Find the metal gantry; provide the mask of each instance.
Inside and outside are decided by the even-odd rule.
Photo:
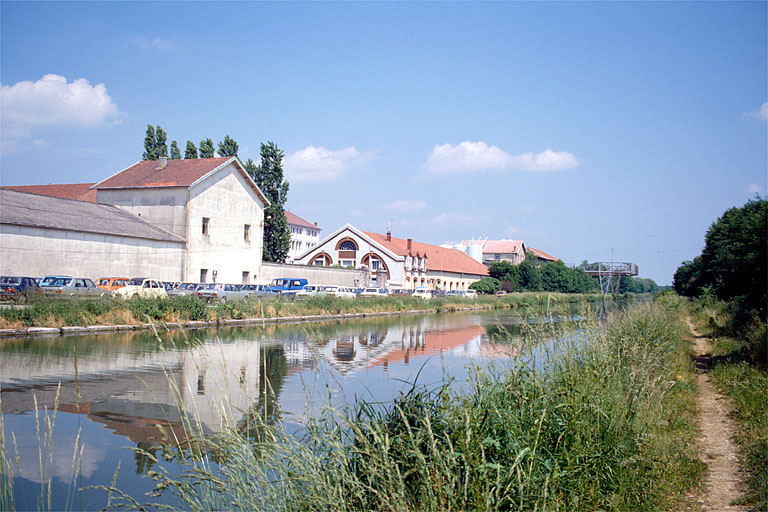
[[[628,262],[612,262],[595,262],[589,264],[585,271],[588,275],[598,277],[602,294],[607,295],[608,293],[617,294],[620,288],[621,277],[638,276],[638,265]]]

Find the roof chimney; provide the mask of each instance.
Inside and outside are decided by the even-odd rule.
[[[386,238],[388,242],[391,242],[392,237],[391,236],[391,231],[388,230],[386,234]]]
[[[409,238],[407,240],[407,250],[410,251],[411,251],[412,247],[412,240],[413,239]]]
[[[316,220],[314,223],[314,226],[317,226],[318,224]]]
[[[167,167],[167,156],[160,156],[158,160],[158,165],[157,169],[162,169]]]

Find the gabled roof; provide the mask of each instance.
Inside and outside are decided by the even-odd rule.
[[[419,242],[411,241],[411,250],[408,249],[408,240],[392,237],[388,239],[387,235],[365,232],[378,243],[396,254],[403,256],[427,257],[427,268],[432,271],[441,271],[481,275],[488,275],[488,270],[486,266],[478,262],[463,252],[456,250]]]
[[[376,246],[380,251],[386,254],[395,260],[404,261],[404,256],[394,252],[389,248],[379,243],[367,233],[360,230],[351,224],[348,223],[328,235],[316,245],[312,246],[299,255],[294,259],[299,260],[311,253],[321,249],[324,247],[339,234],[345,231],[350,231],[359,237],[363,239],[372,246]]]
[[[94,183],[76,183],[74,184],[60,184],[38,185],[14,186],[4,186],[3,189],[40,195],[91,202],[97,202],[97,193],[95,189],[91,189]]]
[[[318,227],[316,223],[314,224],[285,209],[284,211],[288,224],[291,225],[310,228],[315,229],[321,232],[322,229]]]
[[[102,181],[93,185],[93,189],[121,189],[179,187],[191,187],[226,165],[233,163],[262,200],[265,205],[269,205],[269,201],[248,174],[242,164],[237,157],[225,157],[223,158],[205,158],[201,159],[167,160],[167,165],[163,168],[158,168],[159,162],[155,160],[140,161]]]
[[[544,251],[532,248],[533,247],[528,247],[528,250],[534,253],[538,258],[551,261],[558,261],[558,258],[555,257],[549,254]]]
[[[118,208],[113,206],[76,200],[24,193],[2,188],[0,192],[0,223],[5,224],[83,232],[184,243],[184,239]]]

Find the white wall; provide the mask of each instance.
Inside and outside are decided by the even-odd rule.
[[[23,275],[35,277],[54,274],[61,274],[94,279],[111,276],[136,277],[152,277],[164,280],[181,280],[184,262],[184,244],[180,242],[168,242],[98,234],[2,224],[0,228],[0,275]]]
[[[190,193],[186,187],[169,187],[167,188],[144,188],[105,190],[97,190],[98,203],[113,205],[186,239],[187,235],[187,201]]]
[[[264,204],[254,190],[236,169],[233,163],[190,190],[189,214],[187,273],[187,280],[199,281],[201,269],[208,269],[208,281],[212,282],[212,271],[217,270],[216,282],[242,283],[242,272],[249,272],[249,283],[261,282],[261,264],[263,245],[263,212]],[[209,218],[208,235],[204,235],[202,230],[203,218]],[[250,224],[250,242],[244,239],[244,224]]]
[[[368,271],[357,269],[349,269],[322,267],[315,267],[303,265],[280,264],[274,263],[262,263],[262,275],[258,283],[269,284],[274,278],[302,278],[307,279],[310,284],[331,285],[335,285],[355,287],[364,287],[368,285]]]

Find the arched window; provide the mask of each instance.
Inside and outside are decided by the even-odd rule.
[[[339,246],[339,250],[350,251],[356,251],[357,249],[356,245],[350,240],[344,240]]]

